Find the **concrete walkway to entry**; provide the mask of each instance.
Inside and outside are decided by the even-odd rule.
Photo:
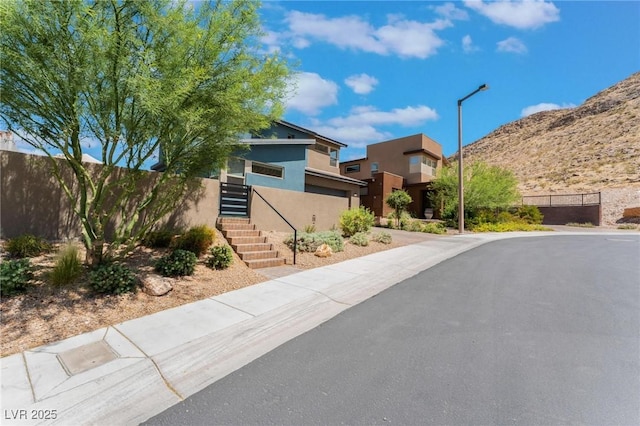
[[[581,232],[540,232],[536,233],[477,234],[431,237],[424,241],[327,266],[304,271],[281,270],[269,281],[97,330],[0,359],[2,385],[0,411],[3,425],[50,424],[76,425],[85,424],[134,425],[146,420],[289,340],[315,327],[347,309],[410,277],[443,261],[485,243],[505,238],[576,234]],[[637,238],[637,232],[625,233]]]

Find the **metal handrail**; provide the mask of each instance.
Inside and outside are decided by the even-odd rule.
[[[293,258],[293,264],[296,265],[297,242],[297,231],[295,227],[274,207],[254,188],[252,188],[252,192],[258,195],[270,208],[284,220],[286,224],[292,228],[294,232],[294,237]]]

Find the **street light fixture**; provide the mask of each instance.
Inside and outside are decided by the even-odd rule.
[[[463,162],[462,139],[462,102],[479,92],[487,90],[489,88],[487,84],[483,84],[471,93],[457,101],[458,111],[458,155],[459,165],[458,176],[459,180],[458,185],[459,197],[458,216],[459,233],[464,234],[464,195],[463,172]]]

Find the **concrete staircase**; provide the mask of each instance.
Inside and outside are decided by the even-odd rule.
[[[261,231],[257,230],[254,224],[250,224],[250,219],[246,218],[235,218],[223,217],[218,219],[217,226],[227,240],[234,251],[238,254],[241,259],[251,269],[281,266],[285,264],[285,259],[278,256],[278,251],[274,250],[273,245],[267,242],[267,238],[261,235]]]

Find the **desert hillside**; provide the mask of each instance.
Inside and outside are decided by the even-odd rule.
[[[639,72],[588,99],[581,105],[575,108],[541,112],[502,126],[483,138],[465,147],[464,152],[466,162],[481,161],[511,169],[518,177],[523,195],[562,193],[596,192],[611,188],[622,188],[636,192],[640,187],[640,76]]]

